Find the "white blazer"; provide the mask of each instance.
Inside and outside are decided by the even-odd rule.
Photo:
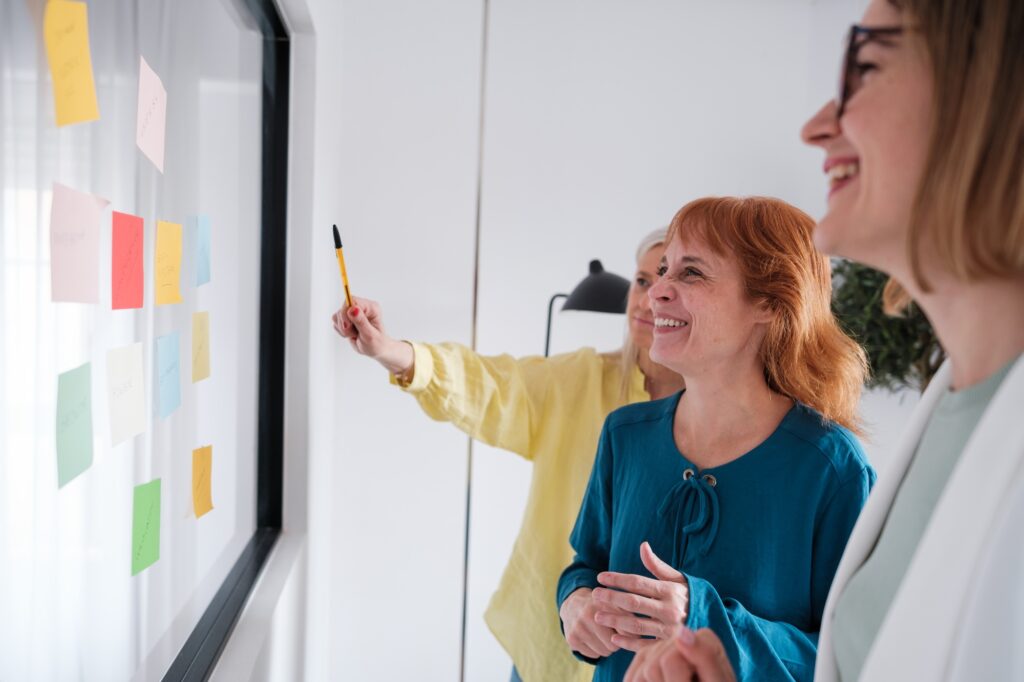
[[[986,409],[940,497],[900,587],[864,664],[861,681],[1024,680],[1024,357],[1014,364]],[[950,388],[951,370],[948,360],[935,376],[914,411],[891,462],[875,486],[853,530],[839,566],[823,613],[815,675],[817,682],[836,682],[838,674],[832,640],[832,622],[835,605],[850,579],[871,552],[928,421],[942,395]]]

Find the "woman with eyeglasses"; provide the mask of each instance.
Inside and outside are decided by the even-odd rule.
[[[821,616],[838,561],[875,477],[855,436],[858,404],[867,368],[862,349],[841,331],[830,309],[830,262],[814,250],[811,216],[777,199],[720,197],[693,200],[673,218],[658,280],[648,291],[655,322],[651,358],[686,377],[686,389],[666,399],[622,407],[606,419],[591,476],[571,541],[577,556],[560,577],[557,596],[567,643],[580,657],[595,664],[594,682],[621,681],[635,652],[657,638],[671,637],[680,620],[707,626],[724,638],[745,672],[767,679],[810,679]]]
[[[1020,0],[872,0],[861,25],[851,28],[840,93],[804,126],[803,140],[824,150],[830,184],[828,210],[814,232],[819,249],[877,267],[891,275],[886,304],[897,310],[911,300],[927,314],[949,358],[923,395],[885,474],[862,513],[839,566],[823,617],[815,679],[824,682],[866,680],[1024,680],[1024,390],[1024,8]],[[714,632],[681,628],[674,637],[652,644],[638,655],[626,678],[630,682],[698,679],[708,682],[733,679],[740,664]]]

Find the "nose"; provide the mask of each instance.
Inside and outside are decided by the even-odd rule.
[[[659,301],[664,302],[674,299],[674,290],[663,278],[659,278],[647,291],[649,302]]]
[[[807,121],[801,131],[801,138],[804,143],[813,146],[823,147],[831,140],[838,136],[841,132],[836,114],[837,106],[835,100],[830,100]]]

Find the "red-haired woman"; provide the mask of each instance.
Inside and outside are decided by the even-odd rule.
[[[672,220],[658,281],[649,290],[656,325],[651,358],[686,377],[686,389],[666,399],[620,408],[606,419],[590,481],[571,540],[577,556],[559,580],[558,601],[567,641],[578,655],[597,664],[594,681],[621,680],[636,651],[654,639],[674,635],[681,622],[717,633],[741,675],[769,679],[808,679],[813,675],[817,638],[826,597],[846,541],[876,477],[853,433],[857,428],[856,408],[867,369],[863,351],[839,329],[830,309],[831,280],[828,260],[813,249],[811,217],[781,201],[767,198],[709,198],[686,204]]]

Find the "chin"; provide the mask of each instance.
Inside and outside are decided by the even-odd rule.
[[[649,356],[652,361],[675,372],[680,373],[678,366],[677,358],[672,357],[670,353],[664,349],[659,350],[656,344],[652,343],[649,350]]]
[[[841,226],[837,224],[837,220],[826,215],[815,227],[812,236],[815,248],[821,253],[827,255],[843,255],[837,252],[840,247],[839,242],[842,242],[837,233],[841,233]]]

